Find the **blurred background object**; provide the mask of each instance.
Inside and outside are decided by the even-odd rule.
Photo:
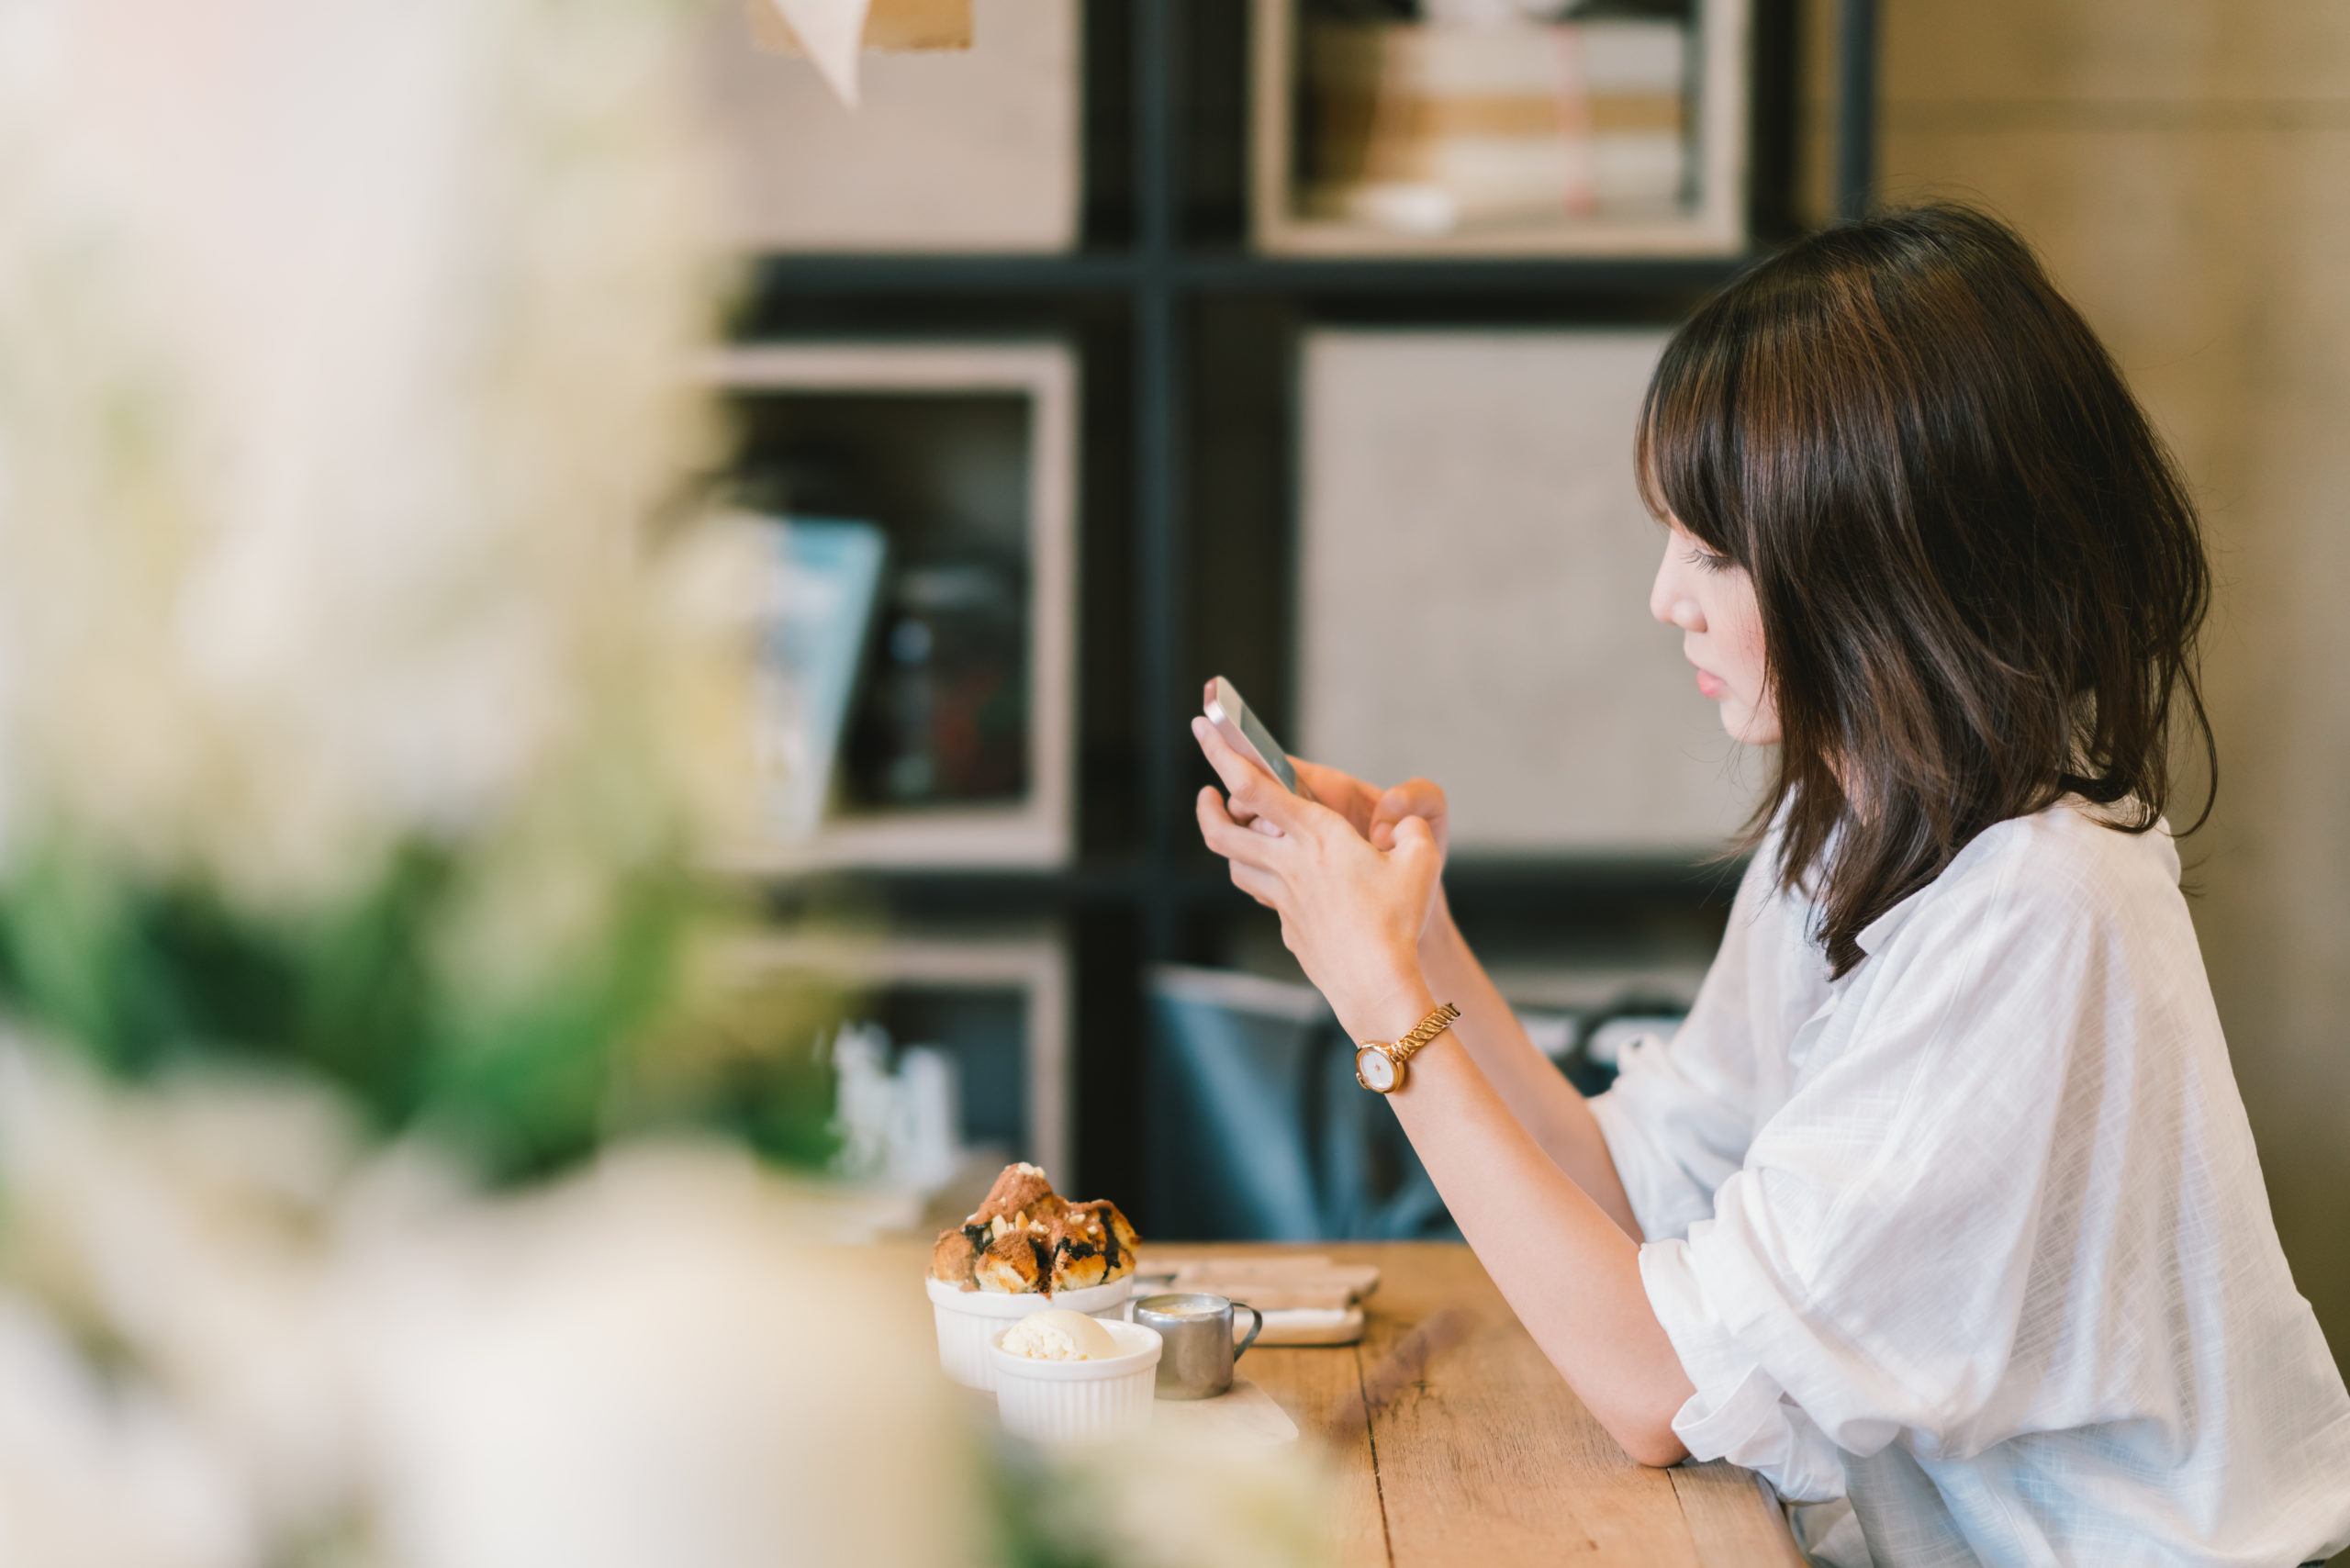
[[[1681,17],[1649,17],[1551,24],[1505,18],[1382,23],[1327,18],[1309,24],[1304,50],[1304,90],[1314,125],[1300,206],[1308,214],[1411,231],[1561,222],[1606,213],[1672,214],[1688,184],[1683,95],[1688,42]]]
[[[1246,1240],[1459,1240],[1459,1230],[1398,1124],[1355,1080],[1355,1047],[1314,988],[1236,971],[1169,965],[1153,971],[1150,983],[1158,1068],[1149,1104],[1159,1137],[1181,1136],[1189,1163],[1161,1202],[1162,1223],[1182,1234]],[[1539,1006],[1511,995],[1532,1040],[1584,1093],[1600,1093],[1613,1081],[1622,1050],[1641,1037],[1671,1038],[1695,993],[1691,977],[1647,977],[1601,970],[1581,976],[1570,1006]]]
[[[1414,331],[1315,329],[1303,339],[1298,623],[1301,753],[1367,778],[1393,780],[1438,768],[1449,793],[1450,842],[1462,857],[1637,853],[1699,861],[1727,841],[1745,812],[1738,781],[1759,778],[1707,706],[1687,701],[1685,665],[1643,655],[1655,639],[1646,603],[1657,544],[1623,450],[1665,334],[1617,329]]]
[[[1258,0],[1254,24],[1254,213],[1258,240],[1270,250],[1331,254],[1732,254],[1743,246],[1751,78],[1746,65],[1754,15],[1741,0]]]
[[[782,607],[811,595],[839,608],[822,618],[770,619],[760,724],[778,738],[778,760],[803,755],[811,766],[770,779],[762,830],[729,847],[729,861],[760,870],[935,865],[1060,866],[1071,852],[1078,382],[1073,356],[1058,342],[953,344],[770,344],[733,350],[715,360],[711,377],[734,413],[735,444],[726,473],[738,502],[785,531]]]
[[[832,784],[873,622],[887,554],[887,537],[871,523],[845,520],[775,517],[757,520],[770,539],[769,586],[764,599],[753,718],[757,765],[774,828],[785,837],[805,837],[816,831],[827,811]]]
[[[880,935],[842,929],[796,932],[748,939],[728,954],[729,983],[754,1040],[787,1018],[799,1036],[815,1039],[829,1077],[838,1079],[845,1049],[861,1058],[868,1112],[860,1110],[846,1081],[828,1086],[832,1118],[845,1139],[860,1121],[867,1129],[872,1184],[901,1201],[903,1228],[934,1230],[971,1212],[1004,1163],[1021,1158],[1052,1170],[1073,1169],[1069,985],[1065,946],[1044,929],[1000,925],[955,929],[909,927]],[[688,1069],[681,1082],[688,1096],[724,1084],[727,1100],[705,1105],[699,1118],[738,1126],[759,1143],[754,1123],[736,1120],[774,1092],[773,1053],[719,1047],[714,1054],[737,1064],[721,1074]],[[822,1159],[854,1165],[861,1157],[850,1147],[816,1146]]]
[[[811,71],[760,53],[735,12],[713,7],[696,60],[705,110],[719,128],[725,235],[744,252],[803,249],[918,252],[1066,250],[1076,242],[1079,205],[1079,0],[977,0],[968,7],[972,34],[969,49],[867,56],[859,62],[859,102],[847,106]]]

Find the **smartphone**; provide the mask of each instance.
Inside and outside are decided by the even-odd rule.
[[[1203,713],[1229,746],[1275,777],[1290,791],[1311,801],[1313,795],[1299,780],[1286,753],[1229,681],[1219,676],[1205,683]]]

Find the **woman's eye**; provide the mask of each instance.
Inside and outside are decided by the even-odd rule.
[[[1692,547],[1686,557],[1689,564],[1710,572],[1718,572],[1727,568],[1730,564],[1727,556],[1701,548]]]

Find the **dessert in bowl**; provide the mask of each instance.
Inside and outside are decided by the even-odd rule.
[[[1102,1320],[1063,1309],[1047,1309],[998,1332],[989,1346],[1001,1417],[1007,1431],[1032,1440],[1050,1442],[1094,1442],[1131,1432],[1148,1424],[1154,1408],[1156,1370],[1163,1349],[1159,1334],[1149,1328],[1118,1320]]]
[[[1131,1292],[1137,1237],[1122,1213],[1108,1200],[1073,1204],[1056,1194],[1043,1170],[1022,1162],[1004,1168],[980,1206],[962,1225],[939,1234],[925,1283],[934,1309],[942,1365],[954,1380],[982,1391],[996,1387],[990,1341],[1015,1320],[1057,1308],[1108,1320],[1120,1317]]]

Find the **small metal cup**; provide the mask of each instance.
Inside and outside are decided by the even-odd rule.
[[[1198,1400],[1224,1394],[1232,1385],[1235,1361],[1254,1342],[1262,1329],[1262,1314],[1252,1306],[1214,1294],[1177,1293],[1145,1297],[1135,1305],[1131,1320],[1158,1332],[1164,1343],[1156,1378],[1156,1397],[1175,1400]],[[1234,1312],[1247,1311],[1255,1321],[1237,1349],[1233,1340]]]

